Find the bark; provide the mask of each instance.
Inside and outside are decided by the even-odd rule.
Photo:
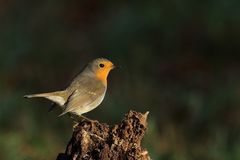
[[[57,158],[57,160],[150,160],[147,150],[143,149],[141,146],[141,142],[147,128],[147,124],[146,119],[147,119],[148,111],[144,114],[134,111],[129,111],[125,116],[121,123],[113,126],[111,126],[97,122],[91,122],[86,120],[82,120],[74,130],[72,137],[66,149],[65,153],[60,153]]]

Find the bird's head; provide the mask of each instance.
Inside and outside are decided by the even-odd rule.
[[[104,85],[108,84],[107,83],[107,77],[110,71],[115,68],[115,65],[109,60],[105,58],[98,58],[89,63],[88,67],[89,67],[97,79],[103,82]]]

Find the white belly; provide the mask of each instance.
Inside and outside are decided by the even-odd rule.
[[[83,107],[78,107],[80,108],[74,111],[76,113],[74,114],[80,115],[88,112],[94,109],[98,106],[100,105],[103,100],[105,96],[105,92],[104,94],[96,99],[96,100],[89,104]]]

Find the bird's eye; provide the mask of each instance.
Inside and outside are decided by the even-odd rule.
[[[100,68],[103,68],[105,65],[101,63],[99,65]]]

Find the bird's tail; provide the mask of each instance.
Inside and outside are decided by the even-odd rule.
[[[61,106],[63,106],[65,103],[67,99],[67,95],[66,91],[58,91],[54,92],[44,93],[37,94],[25,95],[24,98],[29,98],[42,97],[46,98]]]

